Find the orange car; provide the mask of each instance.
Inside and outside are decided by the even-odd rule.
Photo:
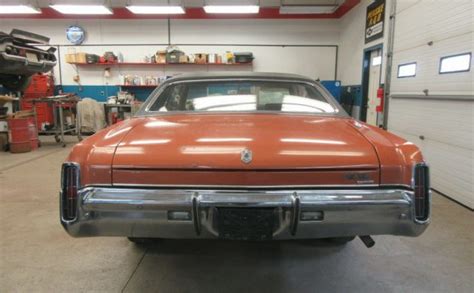
[[[430,214],[429,170],[419,149],[413,144],[384,130],[361,123],[349,117],[319,82],[297,75],[258,73],[226,73],[184,75],[167,80],[151,94],[135,117],[103,130],[76,145],[62,167],[60,211],[61,223],[69,234],[76,237],[97,236],[125,236],[134,241],[152,238],[214,238],[240,240],[265,240],[326,238],[344,243],[358,236],[369,246],[373,244],[369,235],[385,234],[409,236],[418,236],[427,228]]]

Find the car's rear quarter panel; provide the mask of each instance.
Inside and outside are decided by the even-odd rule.
[[[379,158],[380,164],[380,185],[400,185],[412,186],[412,174],[414,165],[423,161],[424,160],[421,152],[416,145],[401,138],[389,132],[367,124],[360,124],[363,126],[358,129],[373,145]]]
[[[128,120],[102,130],[75,145],[68,157],[65,161],[78,163],[81,169],[81,175],[80,182],[82,186],[93,185],[112,185],[112,161],[117,146],[124,137],[140,120],[134,119],[131,120]]]

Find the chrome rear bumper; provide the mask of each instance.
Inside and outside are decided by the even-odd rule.
[[[70,235],[76,237],[99,236],[154,237],[163,238],[220,238],[216,222],[216,208],[231,207],[262,208],[275,208],[275,213],[277,218],[273,233],[273,239],[301,239],[385,234],[409,236],[419,236],[429,224],[429,219],[425,221],[416,220],[413,196],[413,191],[402,189],[375,189],[279,190],[190,190],[102,187],[88,187],[80,190],[76,218],[67,222],[61,214],[61,223]],[[178,220],[170,219],[170,212],[183,212],[190,217]],[[321,216],[317,219],[307,220],[306,216],[309,211]]]

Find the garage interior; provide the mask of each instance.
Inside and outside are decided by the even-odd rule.
[[[474,3],[470,0],[291,0],[229,1],[193,0],[173,1],[121,0],[99,1],[58,0],[18,1],[0,0],[0,31],[8,34],[14,29],[46,36],[50,44],[37,44],[39,49],[53,48],[57,62],[52,71],[33,75],[27,87],[15,90],[5,84],[0,86],[0,175],[0,292],[90,292],[170,292],[272,291],[331,292],[472,292],[474,285],[474,189],[474,103],[472,59],[474,40]],[[432,216],[430,227],[419,237],[373,236],[377,244],[368,250],[359,239],[341,247],[321,242],[282,241],[266,243],[195,240],[164,240],[144,246],[135,245],[122,237],[70,238],[59,223],[58,198],[61,165],[75,144],[102,128],[130,118],[159,83],[172,75],[200,72],[243,71],[293,73],[319,80],[352,117],[389,131],[417,145],[431,168]],[[31,122],[34,134],[26,144],[15,140],[12,130],[16,118]],[[129,8],[134,5],[157,5],[182,8],[175,14],[138,13]],[[203,7],[222,4],[256,8],[254,12],[208,13]],[[60,5],[80,4],[104,5],[104,14],[95,14],[98,8],[78,14],[59,10]],[[13,7],[26,10],[14,12]]]

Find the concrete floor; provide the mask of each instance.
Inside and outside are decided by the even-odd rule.
[[[327,246],[322,243],[313,244],[295,242],[253,243],[206,241],[178,241],[166,240],[143,248],[137,247],[123,238],[93,238],[73,239],[65,233],[59,223],[58,214],[58,194],[60,165],[66,156],[72,144],[65,149],[53,143],[44,142],[40,150],[26,154],[0,153],[0,292],[144,292],[148,291],[179,292],[363,292],[474,292],[474,246],[473,213],[439,195],[434,194],[432,225],[420,238],[409,238],[385,236],[374,237],[377,243],[374,248],[366,249],[358,238],[344,247]],[[51,141],[48,137],[42,141]],[[68,138],[72,143],[75,138]]]

